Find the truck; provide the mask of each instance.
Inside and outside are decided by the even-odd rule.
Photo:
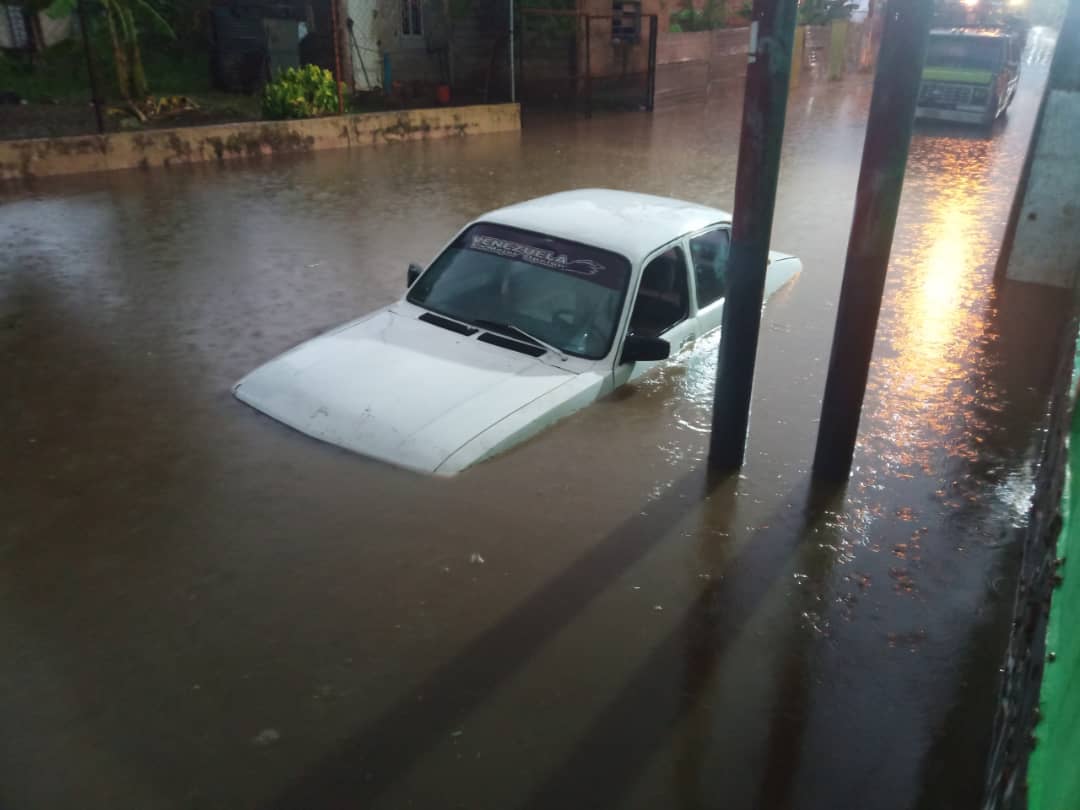
[[[1021,32],[1007,27],[957,27],[933,29],[930,34],[916,111],[916,119],[930,119],[989,126],[1004,113],[1014,97],[1020,74],[1020,61],[1023,39]]]

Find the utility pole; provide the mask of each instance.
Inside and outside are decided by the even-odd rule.
[[[734,470],[741,466],[745,453],[753,378],[784,127],[797,8],[797,0],[754,0],[736,182],[727,299],[724,309],[714,401],[709,463],[716,470]]]
[[[813,468],[816,477],[840,483],[848,479],[853,456],[904,177],[934,0],[888,0],[881,49],[874,83],[855,204],[855,210],[843,278]]]

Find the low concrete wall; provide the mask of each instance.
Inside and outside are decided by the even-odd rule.
[[[376,145],[405,140],[428,139],[520,130],[520,108],[516,103],[448,108],[422,109],[339,116],[296,121],[258,122],[49,139],[0,141],[0,181],[78,173],[138,168],[155,168],[257,156]]]
[[[713,32],[707,31],[699,32],[666,32],[658,35],[657,52],[657,64],[661,65],[689,61],[708,61],[711,55]]]
[[[705,99],[712,85],[726,81],[742,81],[745,76],[749,43],[749,28],[729,28],[710,31],[663,33],[658,37],[656,100],[657,106]],[[865,24],[848,23],[845,36],[838,37],[835,44],[839,49],[834,56],[834,77],[858,70],[863,62],[868,67],[873,58],[870,26]],[[833,33],[829,26],[802,26],[805,37],[799,68],[816,77],[827,75]]]

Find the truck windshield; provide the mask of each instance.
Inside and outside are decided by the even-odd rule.
[[[926,64],[933,67],[948,67],[997,72],[1003,66],[1006,40],[998,37],[950,36],[932,35],[929,39]]]
[[[508,325],[525,331],[571,355],[593,359],[603,358],[610,350],[630,276],[630,262],[615,253],[544,235],[493,224],[480,223],[467,229],[446,249],[412,287],[406,300],[443,315],[470,323]]]

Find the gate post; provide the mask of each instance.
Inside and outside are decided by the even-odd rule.
[[[658,15],[649,15],[649,36],[646,110],[650,112],[654,111],[657,61]]]
[[[586,102],[586,116],[591,118],[593,105],[592,91],[591,50],[591,16],[587,14],[585,16],[585,80]]]

